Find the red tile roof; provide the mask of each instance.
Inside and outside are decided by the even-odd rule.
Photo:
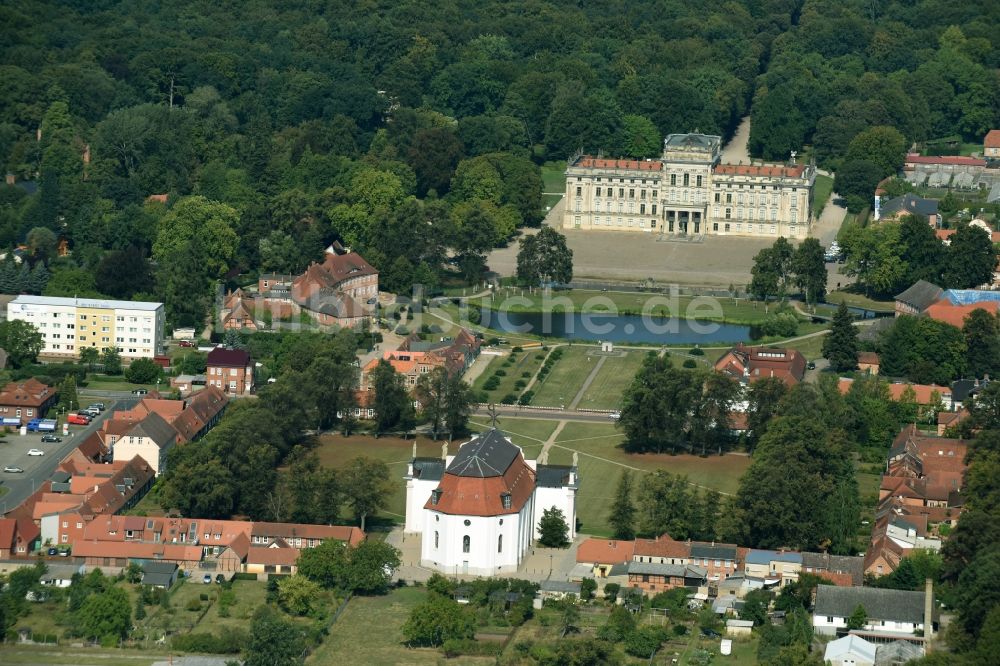
[[[190,563],[196,563],[202,560],[202,546],[165,543],[147,543],[126,541],[122,542],[107,542],[82,540],[73,544],[73,555],[79,557],[102,558],[157,559]]]
[[[610,169],[636,170],[643,171],[661,171],[664,165],[658,160],[651,160],[611,159],[597,158],[589,156],[582,156],[572,166],[587,168]]]
[[[441,492],[438,504],[432,504],[432,500],[428,500],[425,508],[451,515],[492,516],[518,513],[533,493],[535,486],[535,471],[530,468],[524,460],[523,456],[520,452],[502,476],[481,477],[461,476],[450,473],[445,473],[437,489]],[[510,508],[504,508],[501,495],[510,492],[511,498]]]
[[[984,138],[984,148],[1000,148],[1000,130],[995,129],[989,131]]]
[[[647,556],[673,558],[689,558],[691,551],[691,544],[686,542],[677,541],[665,534],[655,539],[636,539],[634,556]]]
[[[940,240],[944,241],[949,239],[958,230],[954,229],[937,229],[935,232],[936,237]],[[991,242],[996,243],[1000,243],[1000,232],[996,231],[990,231]]]
[[[280,566],[278,565],[291,566],[295,565],[301,553],[299,549],[291,547],[249,547],[246,559],[247,564],[269,565]]]
[[[0,518],[0,548],[4,549],[13,548],[17,524],[16,520],[12,518]]]
[[[614,540],[594,538],[589,538],[578,546],[576,561],[580,563],[613,564],[625,563],[632,560],[635,547],[635,541]]]
[[[279,537],[284,539],[295,538],[324,540],[331,539],[348,542],[352,547],[364,540],[365,536],[359,527],[285,523],[253,522],[251,530],[251,536]]]
[[[986,166],[986,161],[981,159],[962,156],[923,156],[916,154],[908,154],[905,159],[905,165],[916,164],[948,165],[959,166]]]
[[[991,314],[996,315],[1000,306],[1000,302],[994,301],[986,301],[965,305],[954,305],[947,299],[941,299],[927,308],[924,313],[932,319],[960,328],[964,325],[965,318],[977,309],[982,309]]]
[[[718,164],[713,169],[713,173],[731,175],[782,177],[801,178],[806,170],[805,165],[797,164],[793,166],[777,165],[746,165]]]
[[[8,383],[0,392],[0,404],[14,406],[38,407],[52,400],[55,394],[54,389],[34,378],[30,378],[26,380]]]

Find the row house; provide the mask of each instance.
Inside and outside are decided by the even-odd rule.
[[[254,522],[250,532],[251,546],[268,546],[280,540],[295,548],[309,548],[318,546],[326,540],[343,541],[354,547],[364,539],[364,534],[357,527],[283,523]]]
[[[33,419],[44,417],[49,409],[55,404],[58,394],[55,389],[33,378],[9,383],[0,391],[0,418],[3,418],[5,425],[11,424],[24,425]]]
[[[706,585],[707,575],[706,567],[687,564],[668,564],[637,562],[633,561],[627,565],[628,581],[630,587],[637,587],[650,596],[654,596],[661,592],[680,587],[691,588],[698,588]]]
[[[636,539],[632,561],[643,563],[694,565],[704,567],[708,581],[720,581],[737,572],[739,568],[737,545],[711,542],[688,541],[684,542],[673,540],[666,534],[654,539]]]
[[[796,582],[802,569],[802,554],[798,552],[749,549],[744,558],[744,571],[747,576],[764,579],[765,585],[769,583],[784,586]]]
[[[27,557],[37,551],[40,545],[40,530],[32,519],[25,517],[19,518],[0,518],[0,559],[8,559],[18,557]]]

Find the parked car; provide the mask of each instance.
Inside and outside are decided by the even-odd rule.
[[[60,550],[58,554],[61,557],[67,557],[71,554],[70,550],[66,549],[62,550]]]
[[[88,408],[83,410],[78,413],[84,414],[92,418],[95,418],[100,415],[100,411],[94,408]]]
[[[16,466],[5,466],[3,470],[6,473],[22,473],[25,471],[21,468]]]
[[[816,369],[816,365],[814,361],[809,361],[806,366],[808,370],[812,370]]]
[[[178,343],[180,347],[187,348],[192,348],[195,346],[193,341],[187,340],[182,340]]]
[[[99,412],[103,412],[106,408],[105,403],[93,403],[88,405],[87,409],[95,409]]]
[[[49,556],[54,556],[58,554],[58,549],[53,547],[49,547],[51,548],[48,548],[47,553]]]
[[[41,442],[46,443],[59,443],[63,440],[61,438],[51,434],[46,434],[41,437]]]
[[[209,574],[204,574],[202,580],[203,584],[211,584],[212,582],[212,576]]]
[[[135,389],[130,392],[134,395],[146,395],[148,394],[148,390],[143,388],[138,388],[140,389]]]
[[[67,423],[77,425],[88,425],[91,421],[92,418],[90,414],[82,413],[72,413],[67,416]]]
[[[31,448],[27,453],[28,456],[44,456],[45,452],[42,450],[35,448]]]

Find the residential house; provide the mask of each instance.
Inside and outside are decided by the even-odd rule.
[[[166,590],[170,589],[177,580],[179,572],[179,568],[176,562],[148,561],[144,561],[141,565],[143,572],[141,582],[142,585]]]
[[[278,542],[266,547],[250,546],[242,572],[258,575],[259,579],[266,580],[269,574],[294,575],[297,571],[297,562],[301,551],[283,542]]]
[[[445,338],[432,342],[425,342],[414,336],[405,339],[397,350],[383,352],[383,359],[390,363],[396,372],[403,376],[407,387],[412,390],[420,376],[427,374],[437,368],[443,368],[452,376],[461,374],[473,363],[480,350],[480,339],[470,332],[462,328],[454,338]],[[379,363],[379,359],[372,359],[362,370],[360,392],[368,392],[371,388],[371,374]]]
[[[208,354],[206,364],[206,375],[208,385],[215,386],[228,394],[239,395],[247,395],[252,391],[254,384],[253,361],[248,351],[237,349],[229,349],[222,347],[217,347]]]
[[[57,401],[57,390],[33,378],[9,383],[0,391],[0,418],[7,419],[17,419],[23,426],[33,419],[44,417],[48,410]]]
[[[678,564],[691,564],[691,546],[690,542],[677,541],[665,534],[653,539],[636,539],[634,543],[633,561],[641,563]]]
[[[608,539],[603,539],[591,537],[582,542],[578,547],[576,561],[581,564],[589,565],[592,569],[591,573],[596,578],[607,578],[613,566],[628,563],[632,561],[635,548],[635,542],[631,541]]]
[[[280,540],[295,548],[308,548],[317,546],[326,540],[335,540],[345,542],[354,547],[366,538],[358,527],[283,523],[254,522],[250,534],[252,547],[268,546]]]
[[[629,563],[627,569],[629,586],[637,587],[652,596],[660,592],[680,587],[697,588],[705,584],[707,577],[707,569],[702,566],[677,564],[644,563],[634,561]]]
[[[775,584],[783,586],[796,582],[802,569],[802,554],[797,552],[750,549],[743,560],[745,575],[764,579],[766,584]]]
[[[912,396],[909,396],[916,405],[923,406],[933,406],[939,404],[946,409],[952,409],[952,390],[949,386],[915,384],[900,382],[888,383],[889,398],[897,403],[908,397],[908,392],[912,389]],[[850,378],[839,378],[838,387],[842,395],[846,395],[850,390],[854,380]]]
[[[931,305],[938,301],[944,292],[942,288],[923,280],[919,280],[904,291],[895,297],[895,316],[907,315],[916,316],[921,314]]]
[[[40,584],[47,586],[61,588],[68,588],[72,583],[74,575],[84,575],[86,570],[85,566],[81,564],[64,564],[46,563],[46,571],[40,578]]]
[[[842,587],[821,585],[817,586],[813,616],[813,626],[815,633],[822,635],[834,635],[840,630],[846,630],[848,619],[859,606],[863,607],[868,617],[863,631],[886,637],[905,635],[913,636],[915,632],[924,631],[924,612],[925,592],[907,591],[866,587]]]
[[[877,353],[862,351],[858,353],[858,371],[864,373],[871,375],[878,375],[880,368],[880,359]]]
[[[177,431],[161,416],[155,412],[149,414],[124,432],[111,447],[113,460],[130,460],[137,456],[148,462],[157,477],[165,472],[170,450],[178,443],[180,437]]]
[[[909,215],[915,215],[926,219],[932,228],[939,226],[940,218],[938,211],[938,201],[923,198],[911,193],[907,193],[880,203],[876,220],[889,221],[895,221]]]
[[[977,378],[971,379],[960,379],[952,383],[952,400],[954,409],[959,410],[970,407],[975,398],[985,387],[990,381],[989,376],[981,380]]]
[[[33,554],[38,548],[40,539],[40,531],[33,521],[28,518],[23,517],[19,518],[0,518],[0,559],[8,559],[18,557],[27,557]]]
[[[971,417],[971,413],[968,409],[962,408],[957,411],[946,411],[938,412],[937,417],[937,432],[938,436],[944,436],[948,428],[957,427]],[[953,389],[953,397],[954,395],[954,387]]]
[[[875,666],[877,645],[869,642],[859,636],[851,634],[830,642],[826,645],[823,660],[831,666]]]
[[[736,572],[739,568],[739,563],[737,555],[737,546],[733,544],[701,542],[690,542],[690,564],[703,566],[707,571],[707,580],[712,581],[723,580]]]
[[[104,446],[110,450],[136,423],[141,421],[151,414],[157,414],[170,424],[177,434],[181,443],[191,442],[201,438],[221,420],[229,399],[219,387],[209,386],[183,400],[163,400],[156,394],[149,394],[129,411],[116,411],[102,423],[100,434]]]
[[[806,368],[806,359],[798,350],[770,347],[750,347],[741,343],[728,351],[715,363],[714,369],[742,383],[753,383],[767,377],[777,377],[790,386],[797,384],[803,380]]]
[[[841,556],[824,553],[802,552],[802,569],[801,573],[818,575],[840,586],[861,586],[864,581],[864,559],[859,556]]]
[[[983,154],[986,159],[991,160],[1000,159],[1000,130],[995,129],[989,131],[984,138],[983,143],[984,150]]]
[[[166,543],[113,542],[89,541],[83,540],[73,545],[73,557],[82,558],[86,565],[122,569],[134,560],[146,560],[176,563],[182,569],[189,571],[197,569],[202,557],[202,551],[200,547],[193,545]]]

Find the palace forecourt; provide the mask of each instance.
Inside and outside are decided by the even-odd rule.
[[[627,232],[656,234],[663,237],[732,236],[802,239],[810,235],[813,218],[813,189],[816,173],[815,166],[795,163],[793,154],[789,163],[721,164],[721,137],[701,134],[671,134],[665,140],[661,158],[643,160],[602,158],[583,155],[571,159],[567,168],[565,207],[562,228],[596,232]]]

